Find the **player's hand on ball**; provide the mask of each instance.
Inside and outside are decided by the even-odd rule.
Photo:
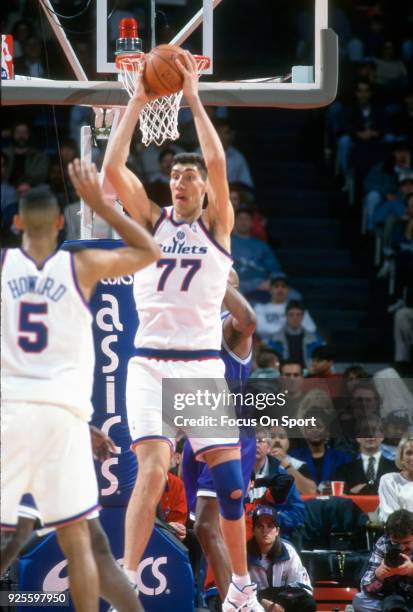
[[[139,64],[139,66],[136,78],[135,89],[133,97],[132,95],[132,100],[141,104],[145,104],[155,99],[160,96],[150,93],[145,87],[144,78],[145,66],[146,60],[144,54]]]
[[[111,453],[112,454],[116,453],[116,448],[114,443],[112,439],[106,434],[101,430],[94,426],[90,425],[89,427],[90,431],[91,441],[94,458],[102,462],[111,457]]]
[[[195,59],[189,51],[186,51],[174,60],[183,77],[183,94],[188,101],[191,99],[198,97],[198,82],[199,76],[197,72],[197,64]]]

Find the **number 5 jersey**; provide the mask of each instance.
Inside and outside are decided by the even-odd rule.
[[[54,404],[65,407],[84,420],[88,421],[92,413],[91,399],[94,367],[94,350],[91,324],[92,316],[78,284],[74,264],[74,255],[64,251],[58,251],[48,256],[40,266],[22,249],[6,249],[2,254],[1,353],[1,372],[2,400],[31,402],[42,403]]]

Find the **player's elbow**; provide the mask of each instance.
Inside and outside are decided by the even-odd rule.
[[[103,167],[103,171],[105,175],[114,187],[122,177],[122,169],[126,167],[121,160],[114,157],[115,158],[110,157],[109,159],[105,159]]]

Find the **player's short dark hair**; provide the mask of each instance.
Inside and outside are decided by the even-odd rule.
[[[173,158],[172,166],[179,164],[188,165],[195,165],[198,169],[203,179],[206,180],[208,172],[205,162],[202,156],[196,153],[176,153]]]
[[[33,188],[20,198],[19,203],[19,213],[50,210],[53,208],[59,209],[58,200],[48,187],[44,186],[41,186]]]
[[[325,360],[332,361],[336,358],[336,355],[334,350],[331,346],[325,345],[315,348],[311,355],[311,359],[316,359],[321,361]]]
[[[413,512],[404,509],[400,509],[392,513],[388,518],[385,526],[385,530],[387,535],[394,538],[401,539],[408,536],[413,534]]]
[[[298,309],[303,312],[305,311],[305,309],[303,303],[299,300],[290,300],[287,305],[286,309],[286,313],[293,309]]]

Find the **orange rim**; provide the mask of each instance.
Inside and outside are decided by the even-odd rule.
[[[115,63],[117,68],[120,69],[133,70],[133,64],[138,63],[141,58],[146,53],[125,53],[115,56]],[[201,55],[194,54],[193,56],[197,63],[200,70],[208,69],[211,65],[211,61],[209,57]],[[128,60],[129,64],[123,64],[121,60]]]

